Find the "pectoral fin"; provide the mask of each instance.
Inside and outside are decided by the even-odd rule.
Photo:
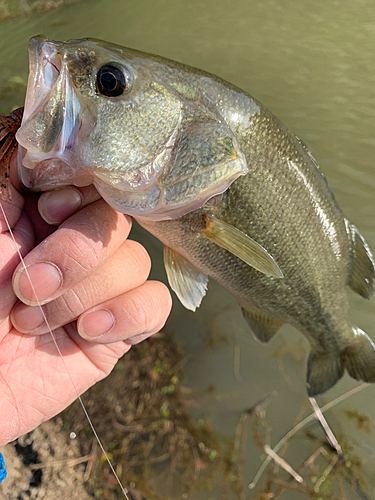
[[[164,263],[169,283],[172,289],[176,294],[183,305],[188,309],[194,311],[200,304],[207,290],[208,277],[202,273],[194,266],[179,254],[168,247],[164,245]]]
[[[278,278],[283,278],[283,274],[278,265],[270,254],[260,245],[247,235],[233,226],[214,217],[210,217],[207,222],[207,227],[200,233],[205,237],[219,246],[227,250],[245,262],[245,263],[268,276]]]
[[[243,315],[255,339],[263,343],[268,343],[277,332],[283,325],[284,323],[280,321],[275,320],[266,315],[253,311],[247,310],[242,308]]]

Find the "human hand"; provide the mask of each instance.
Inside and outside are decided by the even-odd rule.
[[[15,173],[16,161],[15,154],[11,162],[12,202],[1,201],[34,286],[32,289],[0,211],[0,446],[31,430],[61,411],[77,397],[70,375],[79,394],[110,373],[116,362],[131,346],[158,331],[163,326],[171,308],[170,294],[163,284],[146,280],[150,269],[150,260],[142,245],[127,239],[131,226],[131,218],[116,212],[103,201],[92,186],[85,188],[67,188],[43,194],[39,199],[39,213],[37,208],[38,196],[27,192],[24,198],[13,187],[18,184]],[[37,303],[35,292],[65,361],[60,357]]]

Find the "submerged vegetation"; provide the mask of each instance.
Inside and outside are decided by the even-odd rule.
[[[108,378],[89,390],[85,397],[85,404],[98,432],[108,449],[122,483],[128,487],[131,500],[162,500],[174,498],[189,498],[199,491],[213,491],[218,485],[225,500],[265,500],[288,499],[292,491],[300,498],[308,500],[342,500],[367,499],[367,484],[364,476],[361,458],[357,455],[348,436],[339,436],[343,457],[338,456],[308,404],[304,405],[292,429],[275,447],[277,459],[271,458],[262,480],[259,475],[253,489],[249,488],[248,470],[245,475],[247,446],[251,439],[264,454],[265,460],[272,451],[267,445],[271,442],[272,429],[267,419],[267,404],[273,404],[273,396],[265,398],[240,416],[231,442],[213,431],[208,420],[194,420],[188,409],[210,399],[220,398],[211,385],[204,393],[198,394],[182,385],[183,368],[186,361],[180,348],[171,338],[162,336],[133,347]],[[78,436],[85,467],[80,473],[90,495],[101,500],[114,500],[119,498],[119,488],[100,451],[77,402],[55,419],[68,436],[72,429]],[[298,465],[290,466],[288,452],[300,444],[301,435],[315,450]],[[371,433],[372,427],[369,418],[353,409],[344,412],[364,433]],[[361,389],[364,385],[323,407],[323,412]],[[73,463],[82,466],[82,460]]]
[[[38,12],[57,9],[65,5],[78,2],[80,0],[0,0],[0,22],[10,18],[17,17],[26,16]]]
[[[191,391],[181,386],[180,377],[185,362],[179,346],[169,339],[163,337],[145,342],[132,348],[107,379],[89,390],[85,397],[85,405],[103,442],[109,447],[109,455],[117,466],[116,471],[123,483],[151,498],[165,498],[165,493],[181,495],[188,495],[198,487],[209,487],[216,464],[218,454],[218,440],[205,421],[194,421],[187,412],[187,407],[195,403]],[[93,438],[91,431],[87,431],[87,422],[77,402],[59,417],[63,429],[74,429],[82,446],[82,453],[90,457],[87,466],[90,492],[96,498],[107,500],[117,498],[114,493],[118,487]],[[163,491],[157,486],[163,483]]]
[[[265,483],[262,487],[255,491],[254,500],[264,500],[289,499],[288,495],[293,491],[301,493],[297,498],[316,500],[352,500],[356,499],[369,500],[367,482],[364,475],[362,459],[356,454],[349,437],[344,435],[338,436],[342,456],[334,449],[316,420],[312,424],[310,416],[302,420],[302,418],[307,411],[307,404],[301,411],[293,428],[279,443],[275,448],[280,448],[277,461],[271,464],[268,469]],[[292,469],[287,462],[288,457],[287,452],[289,447],[295,443],[291,438],[300,431],[304,439],[309,441],[317,447],[312,454],[306,457],[300,465]],[[256,423],[253,428],[254,441],[263,449],[267,449],[266,441],[269,437],[270,428],[266,420],[265,412],[258,411],[256,415]],[[305,430],[304,424],[309,425]],[[337,402],[343,399],[338,397]]]

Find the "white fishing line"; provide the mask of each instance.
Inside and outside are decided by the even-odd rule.
[[[126,500],[130,500],[127,489],[122,484],[109,458],[99,437],[91,420],[81,397],[79,394],[70,372],[68,369],[63,356],[42,307],[29,274],[21,253],[19,249],[2,204],[0,199],[0,208],[7,226],[16,250],[18,254],[29,282],[39,308],[43,317],[43,319],[47,327],[63,363],[64,368],[69,377],[74,390],[93,433],[108,464],[117,481]]]

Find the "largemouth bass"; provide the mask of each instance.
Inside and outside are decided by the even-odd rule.
[[[307,388],[310,396],[325,392],[343,376],[345,369],[357,380],[375,382],[375,345],[366,334],[349,321],[346,285],[367,299],[374,291],[375,266],[370,250],[356,228],[344,217],[308,148],[259,102],[245,92],[218,77],[173,61],[93,39],[56,42],[40,36],[30,41],[30,71],[22,125],[16,134],[19,145],[19,177],[25,186],[36,191],[52,189],[69,184],[81,186],[93,183],[106,201],[116,210],[131,215],[164,244],[164,259],[170,285],[185,306],[192,310],[199,306],[206,292],[208,277],[214,278],[235,297],[255,338],[268,343],[285,322],[291,324],[307,337],[311,345],[307,371]]]

